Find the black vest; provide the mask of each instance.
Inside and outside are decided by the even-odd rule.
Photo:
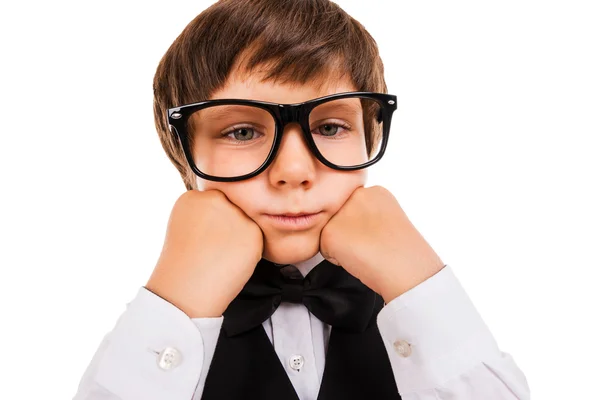
[[[214,356],[209,369],[203,393],[202,400],[251,400],[255,399],[268,400],[298,400],[297,394],[262,325],[251,330],[233,337],[228,337],[222,328],[217,343]],[[368,328],[363,333],[351,333],[332,327],[325,360],[324,372],[317,400],[362,400],[366,399],[389,400],[401,400],[394,378],[389,358],[376,323],[376,318],[384,303],[383,299],[378,295],[378,303]]]

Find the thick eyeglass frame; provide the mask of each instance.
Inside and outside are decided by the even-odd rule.
[[[388,142],[392,116],[397,107],[397,96],[385,93],[368,92],[344,92],[325,96],[299,103],[291,104],[282,104],[255,100],[239,99],[216,99],[203,101],[167,109],[167,117],[170,131],[178,137],[189,166],[196,175],[207,180],[222,182],[231,182],[244,180],[257,176],[267,168],[275,158],[283,136],[284,128],[288,123],[296,122],[301,126],[305,142],[313,154],[321,163],[335,170],[348,171],[362,169],[374,164],[382,158]],[[244,175],[233,177],[222,177],[205,174],[196,167],[192,154],[188,138],[187,125],[188,120],[194,112],[215,105],[241,105],[254,106],[266,110],[273,116],[275,123],[275,133],[274,142],[264,163],[254,171]],[[355,166],[339,166],[328,161],[319,151],[311,134],[309,122],[309,114],[316,107],[326,102],[350,97],[357,97],[374,100],[381,106],[378,121],[383,123],[381,146],[378,154],[371,161]]]

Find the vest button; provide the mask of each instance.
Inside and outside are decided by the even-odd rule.
[[[396,340],[393,344],[394,350],[395,348],[396,353],[403,357],[407,357],[412,353],[412,349],[410,344],[407,341],[403,340]]]
[[[298,371],[301,369],[304,364],[304,359],[302,355],[292,355],[289,360],[289,364],[292,369]]]
[[[181,353],[175,348],[171,347],[167,347],[159,353],[157,359],[157,363],[160,368],[164,370],[169,370],[179,365],[181,360]]]

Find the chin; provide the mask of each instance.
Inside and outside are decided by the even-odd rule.
[[[265,237],[263,258],[278,264],[295,264],[310,259],[318,253],[320,248],[320,236],[313,233],[306,233],[299,235],[292,235],[280,236],[275,238]]]

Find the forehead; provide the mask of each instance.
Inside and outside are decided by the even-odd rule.
[[[305,83],[284,81],[275,79],[263,80],[265,73],[259,69],[246,73],[242,73],[235,70],[229,75],[224,85],[212,94],[211,99],[221,99],[230,98],[256,100],[278,103],[285,103],[289,104],[302,102],[331,94],[353,91],[358,90],[348,77],[333,73],[322,74]]]

